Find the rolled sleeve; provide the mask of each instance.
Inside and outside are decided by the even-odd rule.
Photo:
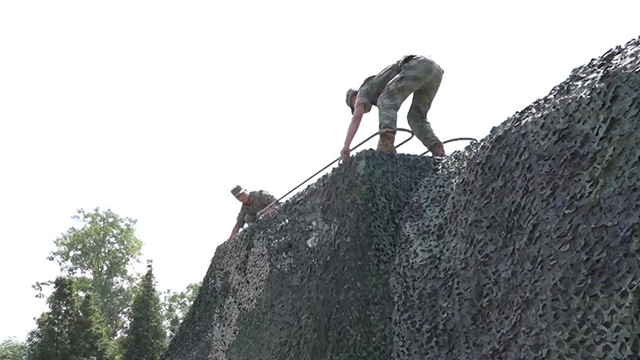
[[[371,76],[365,80],[359,89],[356,99],[356,106],[362,104],[375,104],[375,99],[372,97],[374,96],[372,90],[372,84],[376,76]]]

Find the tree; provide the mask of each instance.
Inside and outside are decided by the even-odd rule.
[[[74,331],[81,340],[78,347],[80,357],[86,359],[93,357],[97,360],[108,360],[114,358],[115,349],[114,344],[109,336],[109,332],[99,308],[98,308],[91,293],[87,293],[84,298],[80,308],[80,316],[74,329]]]
[[[87,212],[81,209],[72,218],[82,223],[82,227],[72,227],[54,241],[57,250],[51,252],[48,260],[57,262],[63,274],[77,277],[77,286],[81,291],[94,294],[95,300],[104,316],[112,337],[116,336],[124,327],[124,310],[130,305],[132,296],[130,291],[135,278],[129,274],[130,265],[138,261],[141,252],[142,242],[136,237],[134,227],[137,221],[129,218],[123,218],[109,210],[101,212],[98,207],[92,212]],[[38,283],[35,287],[37,288],[46,283]]]
[[[165,326],[169,339],[173,338],[179,329],[182,322],[186,316],[190,308],[197,296],[200,288],[200,284],[194,283],[188,285],[186,290],[179,293],[168,290],[163,294],[163,305]]]
[[[28,348],[26,343],[18,341],[13,338],[8,338],[0,343],[0,360],[27,360],[27,352]]]
[[[136,293],[130,315],[130,324],[123,345],[123,360],[157,360],[167,348],[167,341],[166,334],[163,327],[163,319],[159,297],[155,287],[151,261],[147,263],[148,271],[142,279],[139,288]]]
[[[81,304],[79,298],[74,278],[59,277],[54,282],[54,291],[47,301],[49,306],[49,311],[41,315],[37,322],[37,329],[31,332],[29,336],[29,360],[70,360],[94,358],[98,360],[109,360],[114,358],[114,347],[101,314],[90,293],[86,294]]]
[[[28,341],[30,345],[29,354],[29,360],[69,360],[78,358],[78,351],[77,346],[80,341],[77,332],[73,332],[73,328],[76,324],[80,313],[78,303],[77,293],[74,281],[69,278],[59,277],[54,282],[54,291],[47,301],[50,310],[42,315],[37,321],[37,329],[31,332]]]

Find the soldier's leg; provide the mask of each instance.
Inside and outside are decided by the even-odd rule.
[[[427,119],[427,114],[430,109],[431,105],[440,85],[442,78],[442,71],[435,71],[429,76],[424,84],[414,94],[411,106],[407,116],[408,122],[415,135],[428,149],[432,150],[440,144],[441,145],[440,141],[433,131],[431,126]]]
[[[397,113],[400,107],[410,94],[417,90],[423,85],[425,80],[423,74],[418,71],[411,71],[408,64],[400,73],[397,77],[390,81],[378,99],[377,104],[379,115],[379,129],[382,131],[387,131],[395,133],[397,121]]]
[[[412,61],[406,65],[396,78],[389,82],[380,96],[377,102],[379,114],[379,129],[381,133],[379,139],[377,150],[385,152],[396,152],[394,144],[397,120],[397,113],[401,105],[411,93],[420,88],[425,83],[425,75],[423,63],[419,61]]]

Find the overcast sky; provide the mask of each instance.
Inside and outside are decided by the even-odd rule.
[[[344,101],[345,91],[407,54],[430,55],[446,72],[428,117],[441,140],[463,136],[481,138],[511,115],[547,93],[570,74],[571,70],[640,35],[640,1],[534,1],[525,6],[523,1],[278,1],[0,1],[0,290],[0,341],[11,335],[23,339],[45,306],[30,287],[35,282],[55,278],[58,267],[44,259],[53,248],[53,240],[74,224],[70,218],[79,207],[88,210],[98,207],[138,220],[137,234],[144,243],[144,259],[153,259],[159,289],[183,290],[187,284],[202,281],[216,247],[229,237],[240,205],[228,192],[237,183],[251,190],[264,189],[279,197],[339,155],[351,115]],[[376,108],[365,117],[354,144],[378,129]],[[424,150],[417,140],[400,149],[417,155]],[[407,104],[400,109],[398,125],[406,128]],[[459,142],[445,147],[448,154],[467,145]]]

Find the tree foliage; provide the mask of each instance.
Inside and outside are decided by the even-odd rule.
[[[29,360],[70,360],[94,358],[98,360],[109,360],[114,358],[114,347],[103,318],[90,293],[86,294],[81,302],[73,278],[59,277],[54,282],[54,291],[48,299],[49,311],[41,315],[37,322],[37,328],[29,334]]]
[[[0,360],[26,360],[28,348],[26,343],[17,340],[13,338],[8,338],[0,343]]]
[[[95,357],[96,360],[106,360],[113,359],[115,352],[115,345],[111,339],[103,316],[94,300],[94,296],[90,293],[86,294],[80,307],[80,314],[75,331],[78,333],[78,338],[82,339],[78,346],[79,354],[81,358],[86,358]]]
[[[190,308],[197,296],[201,285],[197,283],[193,283],[188,285],[186,290],[181,292],[172,292],[169,290],[163,293],[163,299],[164,321],[167,334],[170,339],[177,333],[182,322],[186,316]]]
[[[81,209],[72,218],[80,224],[70,228],[54,241],[55,250],[50,253],[48,260],[57,262],[64,277],[51,281],[38,283],[34,286],[43,298],[43,286],[54,285],[54,290],[47,300],[50,310],[37,319],[37,329],[31,332],[29,339],[30,360],[53,359],[65,356],[69,359],[94,357],[98,360],[118,358],[124,354],[131,359],[154,359],[166,349],[167,339],[174,336],[197,295],[200,284],[190,284],[184,292],[165,291],[161,303],[156,291],[151,264],[137,287],[133,285],[140,276],[131,274],[132,265],[139,261],[142,243],[135,235],[136,220],[119,216],[110,210],[104,211],[96,208],[89,213]]]
[[[49,311],[41,315],[37,322],[37,329],[31,332],[29,336],[30,349],[29,360],[67,360],[77,358],[78,352],[76,347],[79,341],[77,332],[73,331],[75,324],[79,318],[79,306],[77,294],[74,281],[72,279],[60,277],[54,281],[54,291],[47,301],[49,307]]]
[[[139,288],[136,293],[130,315],[130,324],[123,345],[123,360],[157,360],[162,354],[166,350],[167,342],[166,334],[163,325],[163,318],[159,296],[155,288],[155,283],[151,263],[149,262],[147,272],[141,281]]]
[[[92,292],[95,296],[95,300],[105,318],[112,336],[117,335],[124,327],[124,311],[131,302],[132,295],[130,290],[135,279],[130,273],[130,265],[138,261],[141,252],[142,242],[135,236],[135,228],[136,220],[119,216],[110,210],[102,211],[98,207],[92,212],[87,212],[81,209],[72,218],[81,223],[81,227],[72,227],[55,240],[56,251],[51,252],[48,260],[57,262],[63,274],[76,277],[78,288],[85,292]],[[39,282],[36,287],[44,284]]]

